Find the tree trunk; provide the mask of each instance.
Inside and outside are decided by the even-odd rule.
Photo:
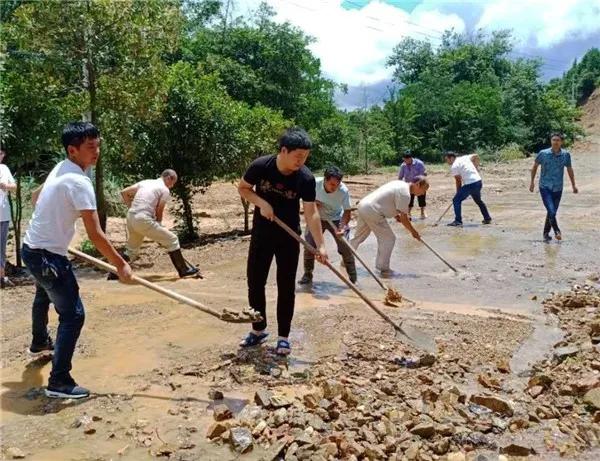
[[[185,225],[185,238],[192,240],[199,236],[195,228],[194,221],[193,212],[191,204],[191,195],[189,190],[186,186],[182,184],[180,179],[176,187],[175,192],[179,199],[181,200],[183,208],[183,217]]]
[[[13,202],[11,193],[8,197],[11,211],[11,218],[14,232],[16,264],[17,267],[22,267],[21,250],[21,231],[22,209],[22,198],[21,177],[20,174],[16,176],[16,185],[17,187],[15,192],[16,198]]]
[[[244,199],[244,198],[240,198],[243,206],[244,212],[244,233],[249,233],[250,229],[249,228],[249,214],[250,202]]]

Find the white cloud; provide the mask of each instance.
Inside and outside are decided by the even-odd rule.
[[[461,33],[465,27],[463,20],[455,14],[444,14],[435,9],[427,10],[417,9],[411,14],[385,3],[376,0],[361,9],[347,10],[341,7],[342,0],[266,0],[277,12],[276,20],[287,21],[297,26],[316,39],[310,48],[321,61],[322,71],[336,81],[355,85],[372,83],[391,77],[391,69],[385,68],[385,62],[395,45],[403,38],[409,36],[419,39],[438,40],[440,31],[452,28]],[[255,7],[258,3],[251,0],[245,0],[238,3],[238,9]]]
[[[600,0],[530,0],[524,1],[502,0],[493,0],[487,3],[476,27],[492,30],[510,28],[519,45],[526,45],[532,47],[549,48],[570,38],[584,38],[600,32]]]

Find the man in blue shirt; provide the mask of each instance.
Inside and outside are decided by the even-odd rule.
[[[425,164],[420,159],[414,158],[411,151],[407,150],[403,155],[403,162],[400,167],[398,179],[406,182],[407,183],[413,183],[417,177],[423,176],[427,176]],[[425,211],[426,203],[426,193],[417,197],[419,206],[421,211],[421,219],[426,219],[427,216]],[[409,219],[411,216],[411,212],[414,205],[414,194],[411,194],[409,209]]]
[[[541,172],[539,184],[539,188],[543,203],[547,211],[543,234],[544,241],[548,242],[552,239],[549,233],[552,227],[556,239],[561,240],[562,238],[556,217],[562,194],[563,188],[564,169],[566,168],[571,182],[573,193],[578,193],[571,163],[570,153],[562,148],[563,136],[560,132],[551,134],[551,148],[541,150],[535,159],[531,174],[530,192],[534,192],[534,183],[538,167],[541,166]]]

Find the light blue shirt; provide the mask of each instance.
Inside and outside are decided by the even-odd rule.
[[[571,160],[570,153],[562,148],[559,154],[552,153],[551,148],[540,150],[536,158],[536,162],[541,166],[541,172],[540,176],[539,187],[551,190],[556,192],[563,190],[564,173],[564,169],[571,166]]]
[[[322,221],[323,220],[340,221],[344,211],[351,209],[349,190],[343,182],[341,183],[339,188],[334,193],[328,193],[324,187],[324,177],[316,177],[316,200],[322,204],[319,210]]]

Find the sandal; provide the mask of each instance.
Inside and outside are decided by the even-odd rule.
[[[250,332],[239,345],[240,347],[245,348],[257,346],[263,343],[269,335],[268,333],[264,333],[256,334]]]
[[[285,340],[278,340],[275,352],[277,353],[275,354],[282,356],[286,356],[290,354],[291,352],[291,347],[289,341]]]

